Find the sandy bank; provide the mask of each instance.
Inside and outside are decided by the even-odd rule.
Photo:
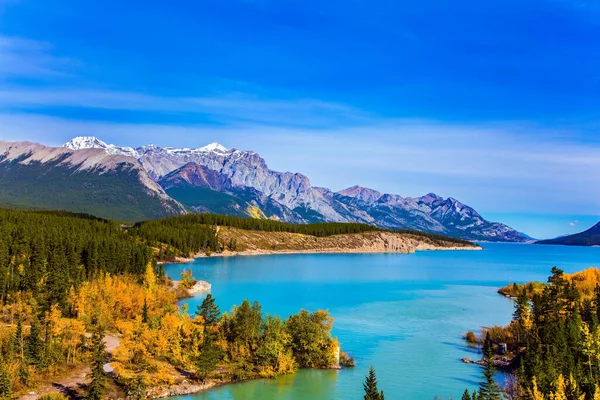
[[[394,253],[409,254],[418,251],[453,250],[481,250],[481,246],[463,244],[446,241],[433,240],[427,237],[409,234],[403,234],[387,232],[370,232],[355,234],[336,235],[324,237],[317,237],[309,235],[283,232],[273,232],[247,231],[234,228],[224,227],[219,230],[219,238],[222,243],[236,242],[236,247],[233,251],[224,246],[225,250],[218,253],[213,253],[209,256],[225,256],[287,254],[339,254],[350,253],[359,254],[382,253]],[[194,258],[208,257],[206,253],[197,253]]]

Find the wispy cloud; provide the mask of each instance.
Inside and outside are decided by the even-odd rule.
[[[205,115],[218,123],[231,123],[246,122],[293,126],[327,127],[331,126],[364,124],[370,121],[371,117],[369,113],[344,104],[307,98],[285,99],[262,98],[252,94],[242,93],[234,93],[209,97],[165,97],[129,92],[98,90],[82,90],[66,88],[11,88],[0,90],[0,109],[9,110],[32,110],[45,107],[62,107],[155,112],[162,113],[175,112]]]
[[[567,224],[571,227],[574,227],[578,225],[579,223],[579,221],[577,220],[575,220],[570,222]]]
[[[17,77],[36,78],[69,74],[69,70],[78,64],[76,61],[65,57],[58,57],[53,54],[52,49],[52,45],[48,43],[20,37],[8,36],[0,34],[0,78],[5,80],[12,77]]]
[[[239,92],[239,82],[229,91],[222,87],[217,94],[209,95],[165,96],[127,91],[103,89],[102,84],[86,82],[83,78],[80,83],[77,78],[77,69],[83,64],[78,60],[57,55],[50,43],[23,38],[0,35],[0,82],[7,82],[0,91],[0,110],[15,112],[26,110],[30,111],[42,108],[70,108],[116,110],[156,113],[184,113],[202,115],[219,124],[246,123],[260,123],[270,125],[326,127],[334,125],[352,125],[364,123],[370,119],[370,113],[342,103],[305,97],[287,96],[287,98],[257,95],[253,92]],[[49,79],[56,80],[57,76],[75,78],[58,86],[55,81],[48,85],[23,85],[18,83],[20,78]]]

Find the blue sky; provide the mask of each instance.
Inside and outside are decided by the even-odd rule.
[[[541,0],[489,2],[471,0],[439,1],[219,1],[181,2],[131,1],[0,0],[0,139],[33,140],[56,146],[76,135],[95,135],[108,142],[124,145],[200,146],[216,140],[227,146],[258,151],[273,169],[304,172],[314,184],[338,190],[355,183],[408,197],[432,192],[460,199],[489,218],[499,220],[533,236],[548,237],[583,230],[600,219],[600,4],[590,1]]]

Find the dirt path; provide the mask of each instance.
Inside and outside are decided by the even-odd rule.
[[[37,400],[41,395],[53,392],[56,393],[60,393],[72,399],[80,399],[84,397],[85,393],[85,387],[89,384],[90,380],[88,376],[91,371],[89,366],[83,366],[72,371],[67,376],[44,385],[36,391],[20,397],[23,400]],[[106,346],[106,351],[112,356],[113,351],[120,345],[120,338],[112,335],[106,335],[104,339]],[[106,371],[107,366],[105,366]]]

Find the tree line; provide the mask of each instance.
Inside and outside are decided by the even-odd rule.
[[[428,238],[437,244],[452,243],[467,245],[472,243],[462,239],[413,230],[389,230],[366,224],[329,222],[305,224],[291,224],[272,220],[248,218],[216,214],[193,214],[189,215],[169,217],[141,222],[135,225],[131,232],[146,239],[156,246],[160,243],[168,244],[172,248],[163,250],[169,255],[175,255],[176,249],[182,250],[188,257],[190,253],[196,253],[202,249],[220,250],[220,245],[216,236],[215,226],[224,226],[254,231],[295,233],[321,237],[345,234],[353,234],[369,232],[391,232]]]
[[[346,234],[359,233],[384,230],[371,225],[358,223],[347,223],[329,222],[305,224],[296,224],[286,223],[274,220],[249,218],[216,214],[202,213],[204,214],[192,214],[180,216],[167,217],[162,219],[146,221],[136,224],[137,229],[148,225],[170,227],[184,227],[196,225],[215,226],[225,226],[248,230],[271,232],[284,232],[304,234],[320,237],[341,234]]]

